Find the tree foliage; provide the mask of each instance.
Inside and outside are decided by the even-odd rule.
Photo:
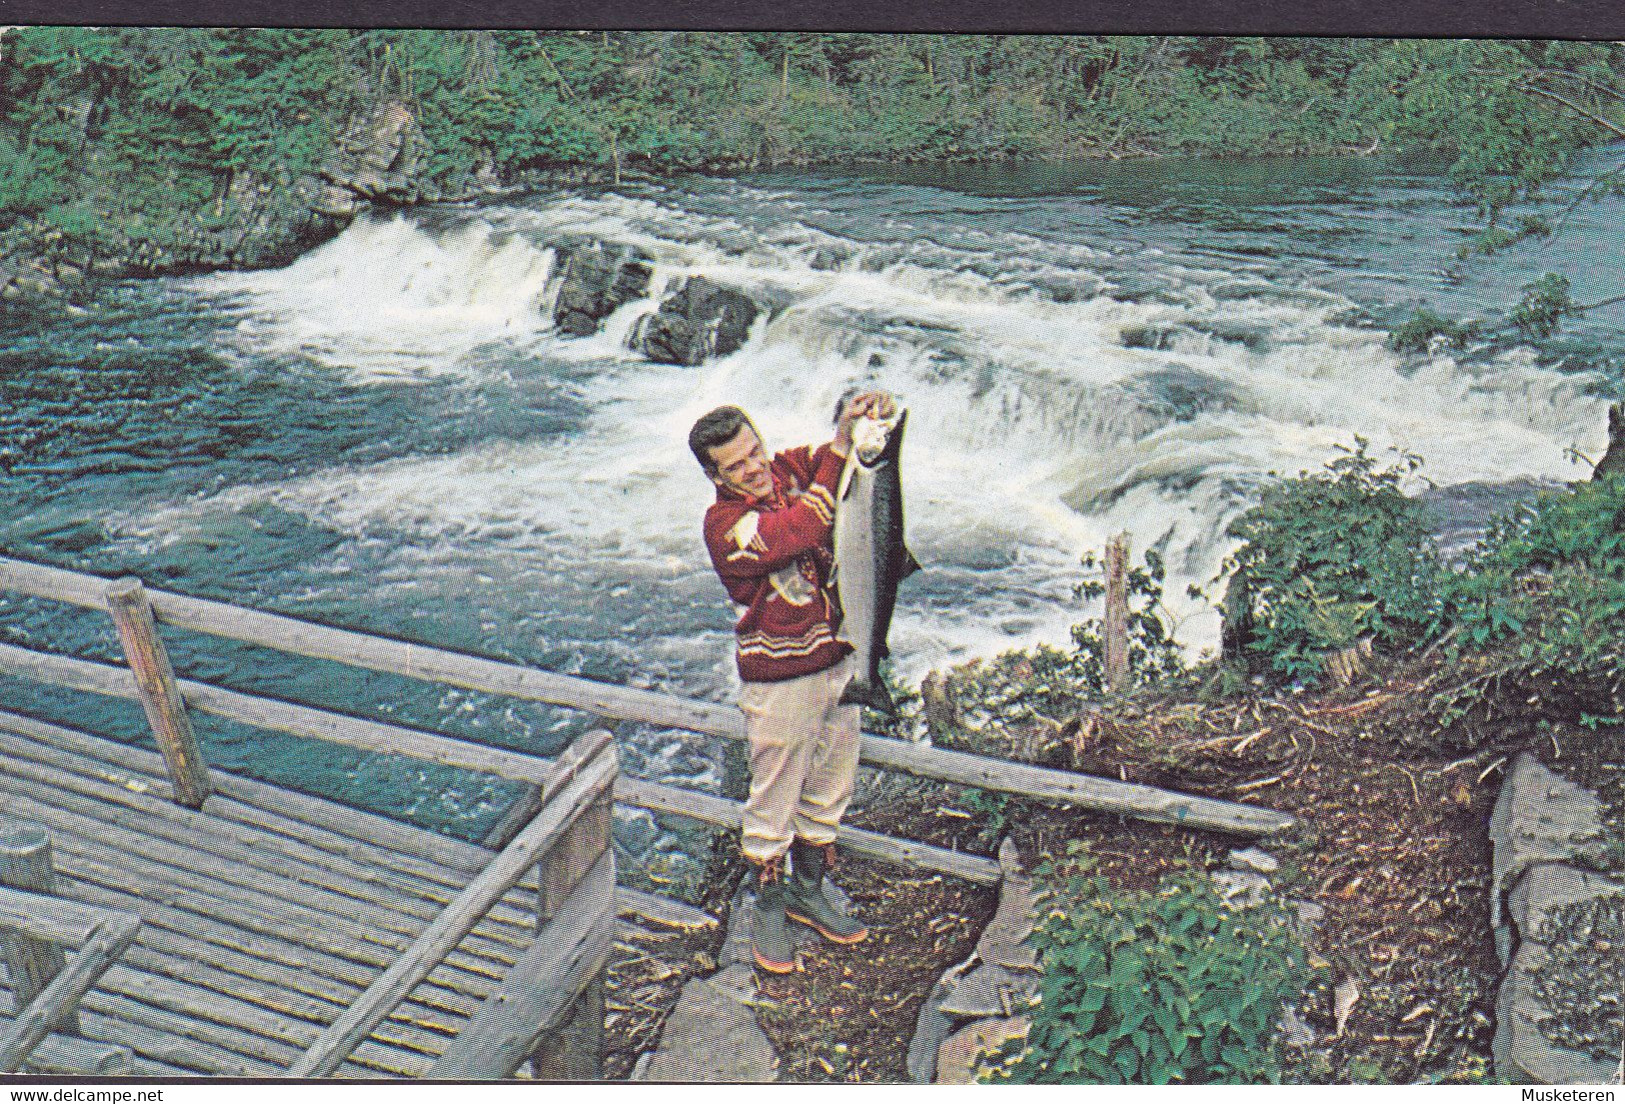
[[[1597,121],[1616,106],[1621,48],[1613,44],[1388,41],[1336,39],[875,34],[43,27],[11,30],[0,41],[0,133],[6,168],[0,178],[0,223],[81,201],[124,213],[157,212],[225,197],[238,172],[294,174],[315,168],[337,132],[359,110],[393,99],[411,108],[427,140],[429,174],[442,183],[561,164],[679,169],[877,158],[1055,157],[1098,150],[1218,153],[1438,148],[1455,153],[1454,176],[1489,216],[1552,178],[1572,152],[1606,131]]]

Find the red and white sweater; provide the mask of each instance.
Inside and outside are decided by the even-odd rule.
[[[751,500],[720,486],[716,501],[706,512],[703,531],[712,562],[731,599],[745,610],[736,625],[738,671],[745,682],[781,681],[830,668],[853,649],[835,638],[842,612],[829,580],[833,563],[831,544],[835,491],[845,462],[825,444],[815,451],[805,445],[780,452],[772,460],[773,496]]]

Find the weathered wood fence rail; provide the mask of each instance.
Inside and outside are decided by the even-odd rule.
[[[529,1056],[542,1077],[596,1077],[603,1038],[603,974],[611,946],[618,899],[610,838],[610,806],[615,801],[731,828],[740,822],[739,802],[643,779],[618,776],[613,733],[596,727],[554,760],[175,676],[156,627],[161,624],[316,659],[583,711],[607,722],[624,721],[742,740],[744,718],[734,707],[599,683],[406,641],[386,638],[144,587],[137,579],[111,579],[0,557],[0,589],[105,612],[114,619],[128,668],[0,644],[0,673],[141,703],[154,732],[176,805],[195,810],[215,804],[216,786],[187,717],[192,709],[262,728],[496,775],[526,784],[526,795],[485,840],[496,853],[442,911],[293,1060],[278,1067],[300,1077],[332,1074],[459,945],[529,871],[537,870],[535,937],[424,1074],[458,1078],[508,1076]],[[866,736],[863,762],[912,775],[1191,827],[1254,835],[1280,831],[1292,818],[1264,808]],[[853,852],[992,885],[1000,878],[993,859],[846,827],[841,839]],[[30,782],[21,807],[39,809],[39,783]],[[19,1046],[9,1035],[0,1039],[0,1064]],[[34,1017],[27,1027],[30,1047],[44,1037]],[[233,794],[243,792],[243,780],[220,775]],[[115,958],[122,928],[104,950]],[[80,971],[67,987],[91,984]]]
[[[155,620],[177,627],[304,656],[500,695],[577,709],[603,718],[744,740],[743,715],[731,706],[602,683],[406,641],[386,638],[153,589],[145,591]],[[868,765],[926,778],[1189,827],[1250,835],[1268,835],[1290,826],[1293,818],[1271,809],[865,735],[861,760]],[[219,716],[376,750],[394,751],[513,777],[535,758],[468,743],[452,749],[448,738],[222,690],[203,683],[184,682],[181,691],[188,703]],[[108,579],[0,557],[0,588],[106,611]],[[123,669],[91,664],[50,663],[23,649],[8,649],[0,655],[0,669],[47,681],[83,680],[82,690],[133,697]],[[91,666],[119,673],[116,679],[90,673]],[[703,804],[695,805],[698,819],[713,820]]]

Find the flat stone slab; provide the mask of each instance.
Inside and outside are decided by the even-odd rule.
[[[907,1059],[909,1079],[916,1083],[941,1082],[940,1053],[952,1036],[968,1046],[980,1022],[1025,1020],[1018,1015],[1028,1007],[1042,980],[1035,951],[1025,943],[1036,925],[1036,896],[1031,876],[1021,867],[1016,846],[1007,838],[1001,842],[998,855],[1002,876],[998,907],[969,958],[944,972],[922,1005]],[[969,1058],[964,1065],[964,1080],[951,1083],[970,1083]]]
[[[984,963],[963,976],[957,977],[949,984],[948,991],[938,1006],[941,1012],[950,1017],[1008,1017],[1024,1010],[1037,993],[1040,979],[1033,973],[1018,974],[996,964]]]
[[[1007,838],[1001,841],[998,857],[1003,877],[998,904],[994,915],[978,940],[975,953],[983,962],[1013,970],[1036,970],[1038,966],[1036,951],[1026,943],[1036,924],[1036,900],[1032,877],[1021,868],[1018,853],[1012,841]]]
[[[1506,896],[1526,869],[1541,863],[1563,863],[1573,858],[1584,843],[1602,834],[1602,803],[1594,794],[1549,770],[1526,752],[1516,758],[1503,785],[1490,819],[1489,832],[1493,847],[1490,895],[1491,922],[1502,963],[1509,962],[1513,946],[1511,934],[1506,927]]]
[[[1497,998],[1497,1029],[1492,1046],[1497,1071],[1511,1081],[1547,1084],[1600,1084],[1612,1079],[1619,1067],[1618,1059],[1600,1061],[1587,1054],[1553,1043],[1539,1026],[1553,1015],[1538,993],[1538,979],[1553,957],[1543,939],[1555,911],[1596,898],[1625,894],[1625,884],[1562,864],[1544,863],[1528,868],[1508,897],[1506,911],[1520,940]]]
[[[692,979],[685,985],[662,1034],[660,1045],[641,1071],[641,1080],[679,1082],[776,1082],[779,1061],[749,1004],[741,996],[756,994],[752,968],[736,963],[709,977]]]
[[[1619,1060],[1597,1061],[1588,1055],[1555,1044],[1541,1031],[1538,1020],[1546,1014],[1534,991],[1535,978],[1550,959],[1549,953],[1543,945],[1525,940],[1519,947],[1498,994],[1496,1011],[1497,1029],[1492,1044],[1496,1073],[1511,1083],[1558,1084],[1611,1084],[1619,1071]]]
[[[1031,1022],[1024,1016],[978,1020],[954,1033],[940,1044],[937,1056],[935,1084],[967,1085],[975,1083],[977,1063],[981,1056],[995,1052],[1008,1042],[1027,1037]]]

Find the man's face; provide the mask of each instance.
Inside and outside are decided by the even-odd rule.
[[[758,436],[749,425],[743,425],[733,438],[708,450],[716,469],[712,477],[717,485],[748,498],[757,499],[766,498],[773,493],[773,482],[769,458]]]

